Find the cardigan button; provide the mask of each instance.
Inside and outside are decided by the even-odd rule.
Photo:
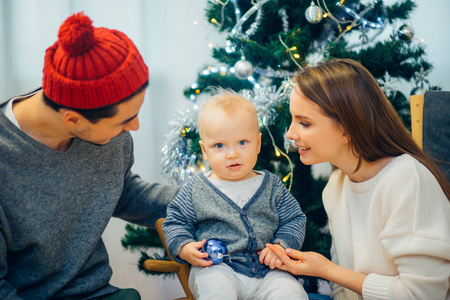
[[[241,212],[241,215],[246,215],[246,211],[245,210],[241,210],[240,214]]]
[[[256,268],[252,268],[254,269],[252,270],[255,275],[257,273],[257,269]]]
[[[250,237],[254,239],[256,236],[257,235],[253,232],[252,232],[248,235],[250,235]]]

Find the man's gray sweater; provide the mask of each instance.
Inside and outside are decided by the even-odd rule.
[[[131,222],[147,226],[153,226],[156,219],[165,216],[166,205],[177,194],[178,188],[146,183],[130,171],[133,161],[133,150],[131,134],[125,133],[113,139],[108,144],[101,146],[75,139],[69,149],[63,153],[54,150],[40,143],[24,133],[9,120],[0,110],[0,299],[84,299],[109,293],[118,289],[108,284],[112,273],[108,260],[108,256],[101,236],[111,217],[115,216]]]

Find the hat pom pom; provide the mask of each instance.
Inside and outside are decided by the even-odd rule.
[[[92,48],[95,43],[94,28],[91,19],[82,12],[73,15],[66,19],[66,20],[61,26],[58,33],[59,43],[64,50],[71,56],[79,55]]]

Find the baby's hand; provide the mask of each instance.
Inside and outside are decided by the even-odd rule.
[[[259,262],[268,266],[272,269],[279,268],[282,264],[281,260],[278,257],[274,255],[270,249],[266,247],[261,251],[259,253]],[[278,244],[273,245],[277,247],[284,252],[284,247]]]
[[[214,263],[210,260],[206,260],[204,259],[208,257],[208,253],[201,252],[200,250],[206,241],[204,238],[202,241],[198,242],[192,242],[188,243],[183,246],[182,247],[178,256],[182,259],[188,262],[192,265],[200,266],[205,267],[212,265]]]

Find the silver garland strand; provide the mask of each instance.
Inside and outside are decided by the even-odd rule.
[[[247,39],[254,34],[257,30],[261,22],[262,17],[263,15],[262,8],[258,10],[257,13],[255,20],[250,26],[243,36],[244,39]]]
[[[258,116],[258,120],[261,127],[267,127],[272,125],[278,113],[277,107],[282,104],[287,102],[289,98],[290,93],[292,86],[292,82],[288,80],[282,83],[281,87],[277,89],[276,86],[264,87],[256,87],[252,90],[244,90],[240,92],[242,96],[253,103],[256,108]]]
[[[286,33],[289,31],[289,26],[288,17],[286,11],[286,9],[282,8],[278,11],[278,14],[280,17],[282,21],[283,32]]]
[[[260,74],[260,75],[264,75],[268,77],[277,78],[286,78],[291,77],[295,75],[295,72],[291,72],[284,70],[273,70],[273,69],[269,67],[265,69],[258,67],[254,67],[254,72]]]
[[[184,112],[177,112],[175,119],[169,122],[170,129],[165,139],[164,145],[162,148],[162,170],[165,177],[170,180],[173,184],[180,185],[185,182],[189,177],[198,173],[199,171],[196,166],[196,162],[198,158],[194,153],[190,153],[188,145],[189,142],[185,134],[192,130],[197,130],[197,125],[198,105],[193,105]]]

